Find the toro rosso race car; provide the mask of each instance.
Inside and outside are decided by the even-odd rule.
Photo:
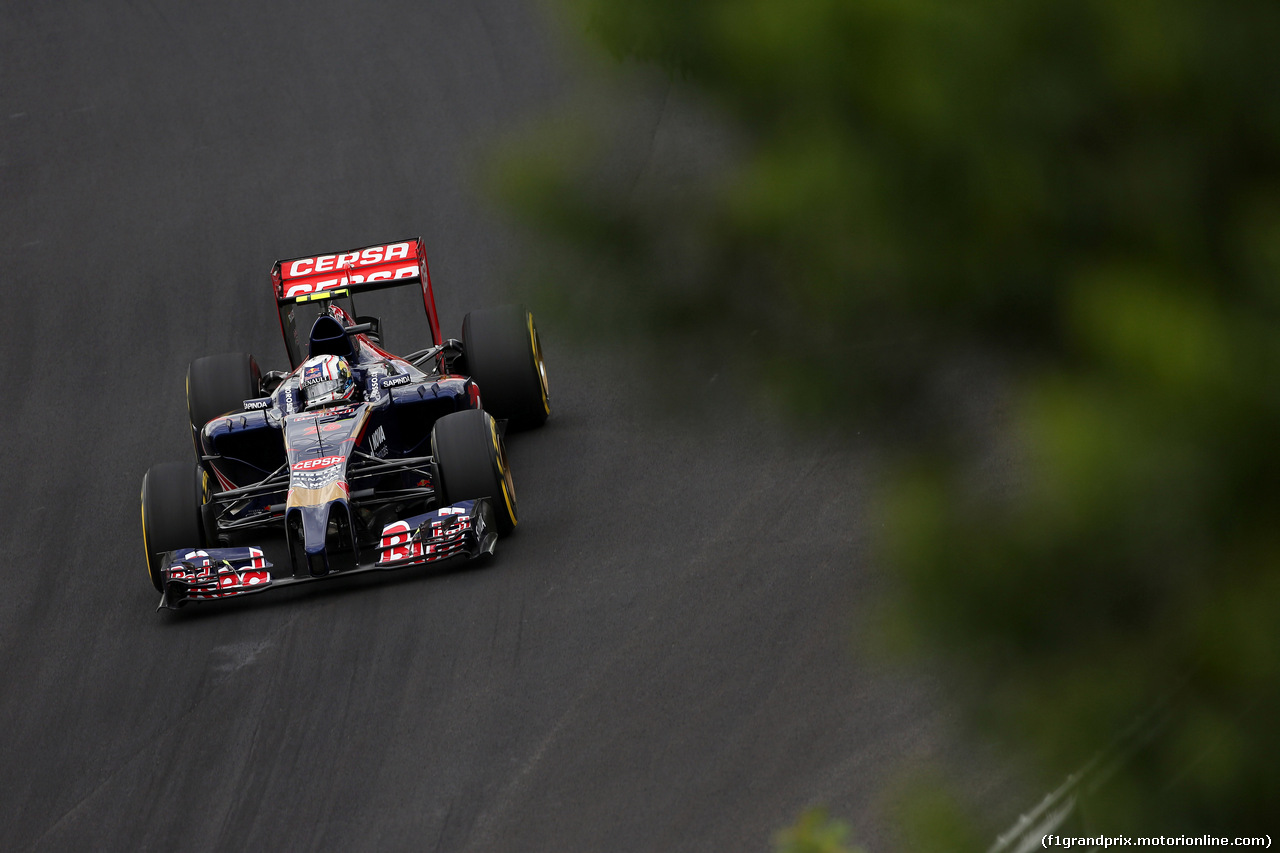
[[[492,554],[497,537],[511,532],[518,523],[516,498],[503,439],[504,431],[542,426],[550,411],[545,364],[533,317],[522,305],[472,312],[464,318],[461,340],[442,338],[421,238],[326,255],[278,261],[271,273],[291,371],[261,372],[253,356],[232,352],[198,359],[189,365],[186,391],[196,462],[156,464],[144,475],[141,500],[144,544],[150,580],[162,595],[160,607],[177,608],[192,600],[224,599],[332,576],[417,566],[452,557]],[[382,321],[356,313],[355,298],[359,293],[403,287],[420,288],[432,344],[401,357],[382,349]],[[282,565],[269,561],[274,549]]]

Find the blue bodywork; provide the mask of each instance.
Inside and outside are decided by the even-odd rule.
[[[221,488],[206,509],[205,528],[219,531],[216,546],[168,553],[163,607],[201,598],[223,598],[342,571],[396,568],[462,555],[492,553],[496,537],[491,508],[485,498],[439,507],[431,445],[432,426],[444,415],[479,406],[479,391],[468,377],[421,371],[414,363],[387,353],[365,334],[353,333],[348,312],[335,300],[312,325],[311,354],[339,355],[347,360],[359,391],[350,404],[310,411],[304,409],[299,365],[266,396],[243,401],[243,410],[210,420],[198,434],[198,450],[204,466]],[[293,575],[287,579],[243,562],[249,552],[230,541],[253,529],[283,527]],[[416,505],[430,509],[401,520],[393,517],[398,508]],[[407,542],[383,545],[402,536]]]

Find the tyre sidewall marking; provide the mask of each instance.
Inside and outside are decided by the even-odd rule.
[[[518,525],[518,518],[515,508],[514,486],[510,479],[509,469],[505,462],[505,456],[502,445],[497,433],[495,421],[490,415],[487,419],[489,424],[489,429],[495,454],[495,465],[498,473],[499,483],[508,512],[514,526]]]
[[[149,471],[144,477],[140,500],[141,502],[141,513],[145,558],[149,577],[154,581],[154,576],[152,568],[152,559],[151,549],[147,532],[146,503],[150,473]]]
[[[541,399],[545,412],[549,415],[550,411],[549,400],[549,384],[547,379],[544,360],[541,352],[540,343],[535,329],[531,312],[526,311],[527,325],[530,337],[531,352],[540,389]]]
[[[207,538],[204,521],[203,507],[209,503],[210,493],[209,480],[209,476],[207,471],[201,467],[197,469],[201,476],[200,484],[200,492],[198,506],[197,505],[196,529],[200,539],[203,540]]]

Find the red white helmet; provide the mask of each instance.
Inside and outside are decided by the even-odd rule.
[[[309,358],[302,366],[300,389],[302,393],[306,410],[331,406],[351,401],[356,394],[356,384],[346,360],[340,356],[330,355],[324,355]]]

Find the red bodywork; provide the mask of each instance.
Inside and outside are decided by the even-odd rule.
[[[309,295],[326,291],[345,289],[353,293],[420,283],[424,308],[429,321],[433,345],[442,341],[423,239],[419,238],[373,245],[331,254],[296,258],[277,261],[271,270],[274,294],[278,304],[287,303]]]

